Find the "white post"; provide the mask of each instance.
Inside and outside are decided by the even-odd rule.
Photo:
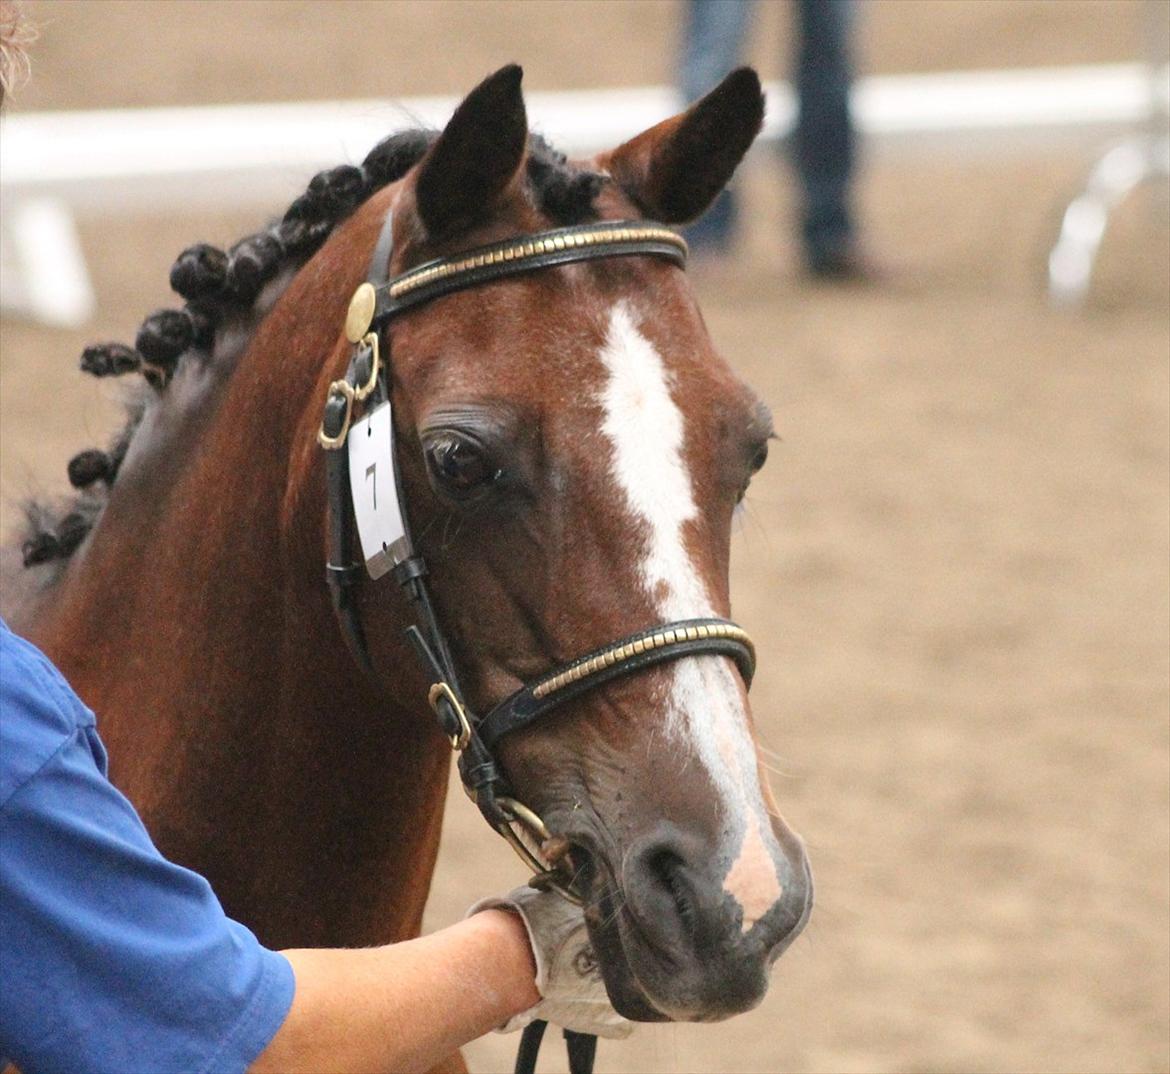
[[[36,320],[55,327],[76,328],[86,323],[94,314],[95,300],[73,216],[67,203],[58,198],[21,198],[5,208],[0,234],[3,252],[3,271],[0,275],[0,308],[26,312]]]

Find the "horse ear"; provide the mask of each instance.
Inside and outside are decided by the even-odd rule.
[[[618,147],[599,161],[647,216],[666,223],[684,223],[694,219],[706,209],[728,181],[763,125],[764,99],[759,78],[751,68],[741,68],[731,73],[721,84],[682,113],[664,121]]]
[[[464,98],[445,128],[422,161],[415,188],[417,210],[429,238],[438,239],[448,236],[487,216],[519,171],[524,159],[528,135],[527,118],[521,90],[522,69],[514,64],[505,66],[484,80]]]

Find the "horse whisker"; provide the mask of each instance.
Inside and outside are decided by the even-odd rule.
[[[620,892],[615,890],[614,893],[616,903],[611,914],[602,922],[601,927],[603,929],[608,927],[617,920],[622,910],[625,909],[626,901],[624,897]]]

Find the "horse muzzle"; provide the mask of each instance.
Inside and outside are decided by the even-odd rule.
[[[725,872],[717,856],[704,854],[701,845],[666,823],[628,849],[617,872],[590,855],[584,870],[587,883],[586,917],[610,998],[618,1012],[638,1021],[718,1021],[757,1007],[767,992],[770,967],[799,934],[811,914],[813,892],[811,873],[800,840],[786,830],[781,859],[775,863],[778,895],[758,917],[747,917],[740,901],[725,889]]]

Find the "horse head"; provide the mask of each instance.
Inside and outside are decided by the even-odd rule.
[[[319,572],[339,516],[317,438],[324,403],[356,355],[345,313],[378,250],[382,279],[468,260],[468,252],[503,242],[525,271],[487,274],[377,321],[403,499],[463,700],[481,715],[522,689],[557,681],[566,662],[608,646],[582,667],[622,665],[535,720],[494,737],[500,786],[543,819],[537,854],[571,875],[614,1006],[633,1019],[712,1020],[748,1009],[764,996],[770,965],[801,930],[811,907],[811,878],[800,841],[783,822],[761,775],[746,688],[753,664],[744,632],[726,622],[731,521],[772,435],[768,412],[713,347],[679,261],[683,242],[665,227],[696,218],[725,185],[759,129],[764,108],[757,76],[742,69],[686,112],[589,161],[568,162],[528,131],[518,68],[506,67],[471,92],[440,135],[416,130],[389,137],[362,162],[318,174],[280,221],[224,251],[199,243],[180,254],[170,278],[187,305],[148,316],[133,347],[102,343],[86,350],[81,367],[99,376],[143,372],[149,387],[111,451],[83,451],[68,468],[81,497],[58,522],[35,518],[18,577],[3,558],[5,600],[100,716],[114,778],[140,809],[162,851],[208,876],[227,909],[274,946],[383,943],[417,934],[437,845],[447,764],[443,739],[419,712],[429,687],[403,634],[415,611],[396,584],[348,574],[374,677],[353,666]],[[558,256],[526,261],[552,227]],[[590,256],[560,256],[565,230]]]
[[[773,435],[768,411],[713,347],[684,271],[663,259],[631,255],[560,265],[468,287],[400,314],[383,332],[405,500],[466,698],[479,713],[563,662],[618,638],[663,622],[727,617],[732,519]],[[710,653],[673,659],[605,684],[499,742],[498,755],[514,794],[541,814],[551,835],[542,852],[572,862],[602,974],[618,1011],[637,1019],[714,1020],[747,1010],[764,997],[770,965],[802,929],[811,908],[811,878],[800,840],[780,817],[760,772],[746,682],[732,659]],[[370,237],[392,212],[393,246],[389,275],[501,240],[588,221],[639,219],[679,225],[697,217],[725,185],[762,125],[763,101],[756,74],[741,69],[688,111],[589,161],[569,163],[529,135],[517,68],[508,66],[474,89],[406,177],[368,201],[347,225]],[[365,584],[360,607],[375,668],[399,662],[403,602],[393,585]],[[342,373],[350,348],[341,340],[318,389]]]

